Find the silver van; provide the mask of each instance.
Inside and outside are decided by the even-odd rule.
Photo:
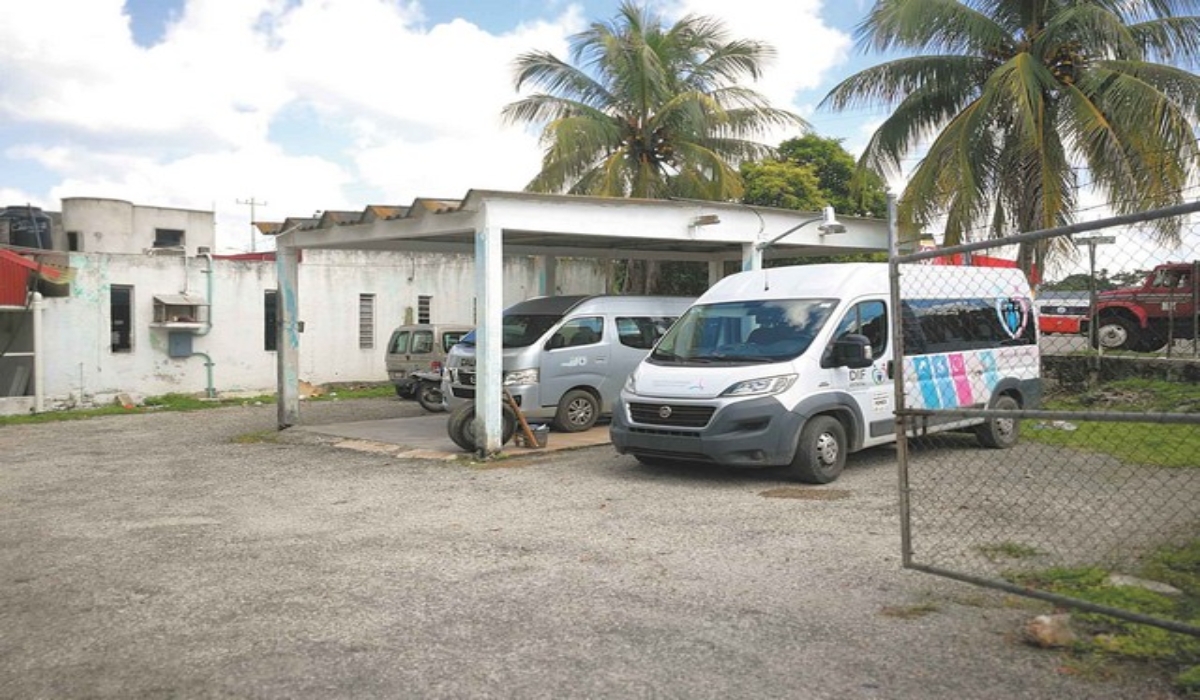
[[[574,432],[590,429],[602,415],[608,415],[624,381],[676,319],[690,306],[694,299],[682,297],[600,295],[540,297],[518,303],[503,311],[503,386],[515,400],[528,420],[550,420],[557,431]],[[476,363],[474,333],[470,333],[454,346],[447,356],[443,387],[450,410],[475,398]]]
[[[450,348],[471,330],[471,326],[459,324],[413,324],[400,326],[394,329],[386,346],[385,367],[398,396],[402,398],[414,398],[418,382],[412,375],[417,371],[441,372]]]

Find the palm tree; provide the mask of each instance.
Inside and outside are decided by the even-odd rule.
[[[674,196],[722,200],[738,199],[744,190],[737,166],[743,161],[761,159],[773,150],[751,139],[768,127],[789,126],[807,129],[805,121],[787,111],[771,108],[759,93],[736,84],[742,78],[757,79],[774,49],[757,41],[729,40],[721,21],[689,14],[670,27],[633,2],[624,2],[613,21],[593,24],[570,40],[570,64],[543,50],[524,53],[516,60],[515,87],[535,86],[539,91],[504,107],[505,122],[543,126],[541,141],[545,151],[541,170],[527,186],[527,190],[618,197],[660,198]]]
[[[862,71],[834,87],[822,104],[837,109],[880,103],[894,110],[872,137],[859,163],[880,172],[900,173],[902,159],[932,139],[900,198],[901,222],[919,225],[944,216],[946,243],[960,243],[969,231],[982,229],[993,238],[1072,222],[1080,186],[1097,187],[1115,213],[1128,213],[1181,202],[1196,175],[1200,160],[1195,128],[1200,121],[1200,77],[1178,66],[1195,66],[1200,58],[1200,18],[1188,15],[1200,7],[1198,0],[879,0],[856,31],[860,49],[915,53]],[[1056,238],[1058,248],[1049,252],[1044,245],[1021,246],[1020,261],[1027,271],[1049,253],[1067,250],[1071,242]],[[1153,223],[1161,242],[1178,241],[1180,220],[1172,218]]]

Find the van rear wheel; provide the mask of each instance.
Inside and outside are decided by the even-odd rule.
[[[553,423],[555,428],[564,432],[580,432],[585,431],[593,427],[599,417],[600,407],[598,399],[588,391],[580,389],[568,391],[560,400]]]
[[[790,474],[801,482],[817,484],[826,484],[835,481],[840,475],[844,468],[847,452],[847,442],[844,426],[836,419],[830,416],[816,416],[808,421],[802,428],[796,451],[789,469]]]
[[[1019,420],[1011,418],[999,418],[990,419],[975,428],[976,439],[982,447],[997,449],[1005,449],[1013,447],[1017,443],[1019,436]],[[1004,395],[997,398],[991,410],[1006,411],[1020,410],[1020,404],[1010,396]]]

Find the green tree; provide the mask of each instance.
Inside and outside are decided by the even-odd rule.
[[[742,164],[740,169],[745,185],[745,192],[742,201],[747,204],[808,211],[817,211],[825,205],[827,198],[820,185],[819,175],[813,166],[799,164],[785,160],[772,160]]]
[[[530,191],[621,197],[662,198],[672,196],[718,200],[739,199],[744,188],[736,167],[742,161],[760,159],[772,152],[770,147],[752,139],[768,127],[808,127],[801,117],[770,106],[760,94],[739,84],[742,79],[757,79],[775,51],[765,43],[749,40],[730,40],[722,22],[705,16],[687,15],[671,26],[635,3],[623,2],[614,20],[596,23],[570,39],[570,64],[545,51],[532,51],[517,57],[515,83],[517,90],[533,86],[537,91],[503,108],[505,122],[540,126],[544,155],[541,170],[527,186]]]
[[[778,148],[778,157],[783,161],[813,168],[818,178],[819,186],[824,198],[820,206],[831,205],[841,214],[882,217],[886,215],[886,187],[881,177],[874,172],[858,168],[854,156],[843,147],[841,139],[821,137],[813,134],[784,141]]]
[[[958,243],[976,229],[993,238],[1072,222],[1080,186],[1090,185],[1103,193],[1113,212],[1126,213],[1179,203],[1196,176],[1200,158],[1195,129],[1200,120],[1200,77],[1178,66],[1195,66],[1200,58],[1200,18],[1191,15],[1200,4],[1194,0],[878,0],[856,32],[860,48],[914,54],[863,70],[837,85],[821,103],[836,110],[881,104],[894,110],[872,137],[859,164],[884,174],[900,173],[903,158],[925,149],[900,199],[901,225],[921,226],[944,218],[946,244]],[[1063,238],[1049,251],[1045,243],[1021,245],[1022,267],[1043,266],[1047,255],[1067,252],[1071,242]],[[1177,218],[1150,223],[1161,242],[1178,241],[1180,222]]]
[[[772,154],[773,148],[752,139],[771,127],[809,128],[806,122],[788,111],[772,108],[760,94],[738,83],[744,79],[757,79],[775,50],[759,41],[730,39],[722,23],[706,16],[687,15],[671,26],[635,3],[623,2],[613,20],[595,23],[570,40],[570,63],[542,50],[522,54],[516,61],[515,88],[532,87],[537,91],[503,108],[506,123],[540,126],[544,152],[541,170],[525,188],[530,191],[617,197],[664,198],[673,196],[724,201],[741,199],[744,187],[737,165]],[[661,287],[656,265],[649,261],[628,261],[617,266],[613,287],[624,292],[652,293],[675,290]]]

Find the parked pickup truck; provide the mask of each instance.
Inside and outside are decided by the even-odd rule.
[[[1195,338],[1197,324],[1197,271],[1200,267],[1200,261],[1167,263],[1159,265],[1150,272],[1141,287],[1117,289],[1097,293],[1095,307],[1081,325],[1080,332],[1089,337],[1093,347],[1108,350],[1130,350],[1138,352],[1157,352],[1174,340]]]

